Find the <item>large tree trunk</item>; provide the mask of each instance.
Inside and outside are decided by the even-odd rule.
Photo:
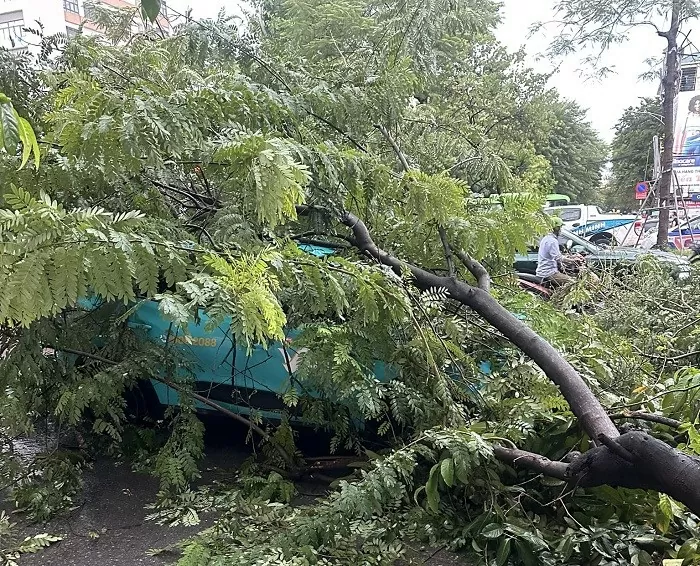
[[[354,214],[345,211],[339,220],[353,232],[353,244],[369,257],[399,273],[407,269],[411,272],[417,287],[421,289],[445,288],[450,298],[473,309],[536,363],[553,383],[557,385],[587,434],[597,445],[587,452],[572,454],[567,463],[551,461],[545,457],[513,448],[499,446],[494,449],[495,456],[503,462],[528,468],[536,472],[570,481],[574,485],[589,487],[603,485],[654,490],[666,494],[683,503],[693,512],[700,516],[700,459],[692,457],[643,432],[633,431],[621,435],[601,404],[581,376],[556,349],[534,332],[530,327],[510,313],[484,288],[475,287],[454,277],[443,277],[402,261],[381,249],[374,242],[365,224]]]
[[[665,65],[665,75],[662,82],[663,99],[662,104],[662,109],[664,136],[661,168],[662,172],[658,192],[660,208],[657,241],[657,247],[666,248],[668,244],[669,217],[673,183],[673,155],[674,139],[676,86],[678,74],[678,62],[679,58],[677,42],[679,29],[681,0],[674,0],[672,10],[670,26],[668,32],[659,32],[659,35],[665,38],[667,42]]]

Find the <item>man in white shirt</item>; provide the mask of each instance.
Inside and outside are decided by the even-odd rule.
[[[573,278],[561,272],[560,268],[561,264],[564,259],[560,251],[558,237],[560,233],[563,223],[562,219],[556,216],[551,217],[552,231],[542,238],[539,245],[536,275],[542,278],[543,282],[555,287],[564,286],[573,283]]]

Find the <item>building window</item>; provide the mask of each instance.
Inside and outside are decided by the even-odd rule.
[[[2,22],[0,22],[0,44],[11,45],[14,47],[19,39],[20,41],[24,34],[24,26],[25,26],[23,18]]]
[[[160,11],[161,15],[167,18],[168,14],[168,10],[166,1],[164,0],[162,0],[161,3],[161,9]]]
[[[682,70],[681,77],[680,87],[680,91],[695,91],[696,87],[696,82],[697,68],[687,68]]]
[[[64,10],[69,12],[78,13],[79,13],[79,8],[78,1],[76,0],[63,0],[63,2]]]
[[[67,37],[70,38],[77,36],[79,33],[77,29],[70,27],[67,26],[66,29]]]

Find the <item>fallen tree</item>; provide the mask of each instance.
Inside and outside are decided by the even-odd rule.
[[[489,294],[482,276],[484,269],[474,259],[466,264],[476,279],[482,281],[482,287],[472,285],[452,277],[441,277],[413,265],[405,263],[382,250],[373,240],[365,224],[354,214],[346,211],[339,220],[351,229],[354,236],[353,244],[364,254],[381,264],[390,267],[400,276],[404,270],[409,270],[417,287],[423,290],[445,288],[451,299],[471,308],[534,361],[552,382],[556,384],[578,418],[582,428],[597,445],[587,452],[571,455],[568,462],[553,462],[540,455],[502,446],[497,448],[494,453],[500,460],[516,466],[521,466],[554,478],[565,479],[575,486],[590,487],[605,485],[630,488],[649,489],[665,493],[685,504],[693,513],[700,514],[700,459],[670,447],[666,443],[640,431],[620,433],[610,417],[580,375],[562,355],[523,322],[511,314]]]
[[[642,321],[644,342],[610,304],[604,317],[573,316],[521,293],[510,284],[513,260],[546,230],[542,195],[553,188],[553,168],[535,148],[549,140],[560,150],[578,130],[575,123],[555,130],[544,78],[524,68],[518,55],[508,55],[491,35],[498,7],[490,2],[338,2],[287,0],[270,8],[268,27],[248,29],[255,39],[242,38],[225,22],[191,22],[166,39],[153,27],[118,49],[80,37],[44,69],[32,111],[44,150],[38,171],[19,169],[24,151],[0,153],[0,177],[4,193],[0,214],[0,320],[13,328],[12,347],[0,364],[0,380],[8,395],[0,405],[0,419],[25,434],[39,418],[87,431],[100,448],[138,454],[141,466],[161,478],[160,505],[186,509],[196,498],[190,490],[204,446],[195,401],[245,424],[265,466],[297,477],[304,469],[291,420],[300,415],[333,434],[329,448],[357,454],[356,472],[325,500],[308,508],[272,507],[250,495],[233,494],[217,528],[192,543],[192,555],[215,556],[227,563],[253,564],[279,553],[295,565],[317,560],[388,564],[404,552],[403,541],[413,539],[474,550],[487,560],[531,562],[536,550],[546,564],[624,562],[643,555],[649,536],[663,546],[663,557],[679,553],[680,539],[696,537],[694,520],[671,497],[698,511],[693,488],[700,445],[695,427],[699,373],[680,365],[694,359],[693,337],[681,337],[698,316],[687,298],[698,294],[691,280],[684,296],[651,268],[634,272],[637,282],[620,289],[614,300]],[[229,398],[221,402],[251,410],[249,418],[221,406],[194,379],[196,363],[167,340],[146,340],[131,318],[141,301],[152,301],[176,329],[208,315],[212,324],[226,324],[237,358],[223,379],[234,390],[237,370],[249,380],[249,349],[285,341],[290,328],[302,330],[293,347],[308,347],[302,364],[287,363],[290,387],[278,386],[273,423],[261,419],[250,399]],[[161,443],[142,449],[152,431],[132,431],[123,394],[145,379],[183,394],[157,425]],[[321,259],[300,251],[299,243],[332,245],[336,253]],[[90,290],[104,299],[96,309],[85,308],[81,300]],[[594,530],[613,545],[613,551],[589,544]],[[281,482],[279,475],[255,478],[254,485]],[[196,505],[211,508],[211,494],[204,493]],[[639,431],[614,424],[634,419]],[[14,75],[0,89],[17,89]],[[645,286],[644,298],[626,287]],[[532,471],[557,481],[535,481]],[[43,346],[72,355],[48,355]],[[633,493],[608,486],[647,489]]]

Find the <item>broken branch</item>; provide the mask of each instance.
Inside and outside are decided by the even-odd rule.
[[[614,421],[624,419],[633,419],[647,421],[668,426],[672,428],[679,428],[682,424],[680,420],[641,411],[624,411],[622,412],[613,414],[609,417]]]
[[[477,286],[487,292],[490,292],[491,280],[488,272],[481,263],[474,259],[463,251],[453,248],[454,253],[460,260],[471,274],[476,278]]]
[[[563,480],[567,479],[566,473],[568,466],[566,463],[562,462],[553,461],[541,455],[517,449],[496,446],[494,449],[494,454],[499,461],[525,468],[545,475],[551,477]]]
[[[551,381],[556,384],[580,421],[582,426],[591,438],[598,438],[599,434],[603,433],[612,438],[619,436],[619,432],[596,397],[579,374],[559,353],[556,349],[538,335],[526,324],[515,317],[487,292],[454,278],[438,276],[413,265],[405,263],[378,247],[373,240],[365,224],[355,215],[346,210],[341,216],[340,221],[352,230],[356,246],[359,250],[380,263],[390,267],[399,274],[406,269],[410,271],[418,288],[425,290],[432,288],[445,288],[451,298],[471,308],[527,355],[539,366]]]

